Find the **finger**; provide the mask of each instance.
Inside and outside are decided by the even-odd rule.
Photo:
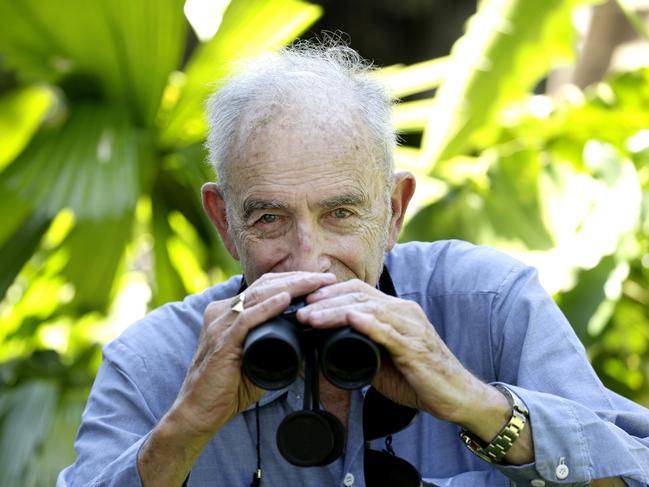
[[[329,286],[323,287],[312,293],[307,296],[307,303],[313,303],[338,296],[348,295],[354,293],[363,293],[372,296],[385,296],[385,294],[361,280],[357,279],[351,279],[353,280],[344,281],[333,284]]]
[[[306,321],[308,316],[328,310],[335,310],[336,308],[349,307],[357,305],[362,309],[364,305],[368,305],[366,311],[369,311],[379,303],[395,299],[379,292],[377,295],[364,289],[360,291],[353,291],[340,293],[336,292],[330,293],[314,302],[311,302],[306,306],[298,311],[298,319]],[[329,288],[338,284],[326,287]]]
[[[282,292],[286,292],[293,298],[306,295],[324,286],[330,285],[336,282],[336,278],[334,274],[330,273],[315,273],[299,272],[286,274],[270,279],[259,280],[252,284],[245,292],[245,298],[244,307],[247,308],[263,301],[271,296]]]
[[[363,292],[343,295],[316,302],[298,310],[297,317],[302,323],[318,328],[328,328],[348,324],[347,315],[351,312],[360,312],[370,314],[382,321],[398,323],[400,321],[399,308],[399,301],[389,296],[371,296]]]
[[[286,292],[279,292],[256,304],[250,307],[245,308],[237,317],[231,326],[231,338],[241,345],[249,331],[255,327],[278,315],[290,304],[291,298],[290,294]]]
[[[350,311],[347,316],[347,324],[376,343],[385,347],[392,357],[407,344],[407,338],[402,335],[392,326],[379,320],[372,314],[356,311]]]

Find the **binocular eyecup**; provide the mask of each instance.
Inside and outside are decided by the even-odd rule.
[[[357,389],[370,384],[380,366],[380,350],[376,343],[347,326],[330,330],[317,330],[299,323],[294,315],[298,309],[305,306],[304,300],[300,300],[290,305],[284,312],[253,329],[246,338],[243,349],[243,371],[252,383],[264,389],[271,390],[281,389],[295,381],[299,373],[305,351],[314,346],[318,351],[319,365],[324,375],[330,383],[342,389]]]

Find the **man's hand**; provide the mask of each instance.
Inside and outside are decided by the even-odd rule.
[[[264,391],[251,384],[241,371],[242,348],[248,331],[282,312],[294,297],[302,296],[336,281],[334,274],[324,273],[292,272],[290,273],[266,274],[250,285],[245,292],[245,309],[241,312],[233,311],[230,306],[232,298],[211,303],[205,311],[203,327],[195,355],[175,402],[155,428],[140,452],[138,459],[138,467],[145,486],[180,485],[191,467],[213,435],[228,421],[259,399]]]
[[[427,411],[441,419],[458,422],[465,404],[471,401],[470,394],[481,383],[464,368],[443,342],[417,303],[389,296],[359,280],[351,280],[320,289],[307,298],[308,306],[298,311],[298,319],[316,328],[327,328],[349,325],[387,349],[392,361],[383,364],[374,384],[380,392],[397,402]]]
[[[352,280],[321,288],[306,299],[309,305],[298,311],[297,316],[299,320],[316,328],[330,328],[348,325],[386,348],[392,360],[383,363],[373,384],[382,394],[396,402],[421,409],[443,420],[453,422],[470,430],[488,442],[498,433],[511,417],[511,407],[505,397],[493,387],[484,383],[471,374],[450,351],[417,303],[389,296],[359,280]],[[529,423],[505,459],[512,463],[523,464],[533,460],[533,447]]]

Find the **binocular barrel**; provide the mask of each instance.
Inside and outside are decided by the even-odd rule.
[[[371,340],[348,327],[324,331],[310,329],[306,331],[294,321],[294,315],[279,315],[251,331],[245,341],[243,351],[243,371],[255,385],[268,390],[280,389],[292,383],[297,377],[302,361],[304,346],[314,346],[318,348],[320,368],[327,379],[334,385],[343,389],[357,389],[370,383],[380,367],[380,352],[378,346]],[[309,339],[304,338],[308,333]]]
[[[302,360],[302,350],[299,342],[296,325],[288,319],[280,315],[250,331],[244,343],[242,363],[245,374],[256,386],[269,390],[280,389],[289,385],[297,378]]]

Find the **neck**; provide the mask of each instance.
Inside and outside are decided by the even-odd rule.
[[[350,391],[340,389],[330,384],[320,372],[319,376],[320,382],[320,399],[326,410],[334,414],[342,423],[346,430],[347,428],[351,395]]]

